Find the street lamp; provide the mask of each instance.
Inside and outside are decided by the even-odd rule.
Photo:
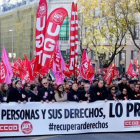
[[[11,30],[10,28],[9,32],[12,32],[12,63],[13,61],[13,29]]]

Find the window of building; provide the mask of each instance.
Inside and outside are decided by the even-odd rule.
[[[69,40],[69,17],[66,17],[64,20],[60,30],[59,40]]]
[[[137,58],[137,52],[138,51],[135,50],[131,51],[131,58],[132,60],[136,60]]]
[[[134,39],[138,40],[139,38],[139,23],[136,23],[135,27],[134,25]]]

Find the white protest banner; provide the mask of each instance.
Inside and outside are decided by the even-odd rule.
[[[64,103],[43,103],[45,104],[39,103],[28,103],[24,104],[22,103],[18,105],[17,103],[4,103],[0,104],[0,137],[9,136],[16,136],[39,135],[63,134],[89,133],[90,132],[111,132],[134,131],[140,131],[140,101],[136,100],[137,101],[109,101],[106,103],[102,101],[98,101],[93,103],[85,103],[87,102],[79,103],[74,102]]]

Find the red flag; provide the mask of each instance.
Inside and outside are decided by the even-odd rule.
[[[11,64],[12,70],[14,75],[18,77],[21,77],[21,68],[22,70],[21,62],[22,64],[20,57],[19,59],[15,61],[15,62]]]
[[[66,9],[62,8],[58,8],[51,12],[51,13],[48,18],[46,27],[46,31],[44,45],[42,59],[41,67],[42,65],[41,72],[41,73],[45,73],[47,74],[51,64],[52,57],[56,49],[55,50],[56,46],[56,45],[58,41],[60,29],[63,22],[66,16],[68,16],[68,13]]]
[[[41,68],[41,63],[43,51],[44,42],[46,29],[47,15],[47,1],[45,0],[40,0],[36,15],[36,54],[35,63],[34,70],[37,72],[39,72]]]
[[[4,61],[0,62],[0,83],[3,83],[5,81],[7,73],[6,67],[4,63],[2,62]]]
[[[119,71],[117,69],[116,65],[114,63],[114,77],[115,75],[118,79],[119,75]]]
[[[107,73],[104,78],[104,81],[108,82],[106,83],[110,85],[113,78],[114,78],[113,65],[111,64],[108,69]]]
[[[34,80],[33,71],[33,70],[29,61],[27,57],[25,56],[27,55],[24,55],[25,61],[24,63],[27,71],[28,71],[30,79],[32,82]]]
[[[64,70],[63,69],[63,74],[64,72],[65,76],[70,77],[72,73],[69,71],[69,65],[67,63],[66,66]]]
[[[94,69],[92,65],[91,60],[89,58],[88,67],[88,76],[87,74],[89,80],[90,79],[94,76]]]
[[[127,74],[131,76],[132,77],[136,76],[136,73],[133,68],[132,62],[130,62],[129,67],[127,71]]]
[[[26,60],[22,60],[22,64],[21,75],[22,84],[27,83],[27,82],[30,83],[30,79],[29,72],[27,66]]]
[[[86,50],[84,50],[82,57],[81,67],[80,68],[80,72],[83,78],[87,80],[91,80],[93,78],[94,74],[94,70],[92,66],[91,61],[90,61],[86,52]]]
[[[70,30],[70,50],[69,65],[69,70],[74,73],[76,73],[73,71],[76,71],[78,63],[78,19],[77,8],[77,4],[72,3],[71,11],[71,15]]]

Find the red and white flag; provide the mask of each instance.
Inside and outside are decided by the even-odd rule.
[[[36,55],[34,67],[34,71],[39,72],[41,68],[41,64],[42,60],[43,49],[45,37],[46,28],[47,16],[47,1],[45,0],[40,0],[36,15],[36,35],[35,40],[36,48],[35,46],[36,50]]]
[[[73,71],[77,71],[78,61],[78,19],[77,8],[77,4],[74,4],[74,1],[72,4],[71,10],[71,14],[70,29],[70,50],[69,65],[69,70],[74,73],[76,73]]]
[[[128,75],[132,77],[136,76],[137,75],[135,71],[134,70],[132,63],[133,62],[130,62],[127,72]]]
[[[113,70],[114,72],[113,68],[114,70],[113,64],[111,64],[108,69],[106,74],[104,78],[104,81],[106,81],[106,83],[110,85],[112,80],[114,78],[114,74]]]
[[[2,62],[4,61],[0,62],[0,84],[4,82],[6,79],[7,72],[5,64]]]
[[[62,8],[58,8],[51,12],[51,13],[48,18],[46,27],[46,31],[44,44],[43,51],[42,60],[41,67],[42,65],[41,72],[41,73],[45,73],[47,74],[49,69],[51,68],[50,65],[52,65],[52,58],[54,55],[55,49],[56,51],[56,46],[58,41],[60,29],[63,22],[66,16],[68,16],[68,13],[66,9]]]
[[[12,70],[14,75],[18,77],[21,77],[21,71],[22,67],[21,64],[22,62],[20,58],[13,63],[11,63]]]
[[[85,80],[89,80],[89,82],[92,78],[93,80],[94,73],[94,69],[91,63],[91,59],[90,61],[86,52],[86,51],[85,49],[82,56],[82,60],[80,70],[81,75]]]

